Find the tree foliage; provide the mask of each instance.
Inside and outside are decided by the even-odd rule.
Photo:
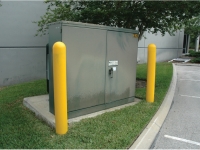
[[[48,4],[46,15],[42,16],[40,20],[36,22],[39,27],[37,34],[41,35],[46,34],[47,24],[52,22],[64,20],[80,22],[97,24],[118,27],[122,28],[135,29],[139,30],[139,40],[145,31],[156,33],[159,31],[164,35],[167,32],[172,35],[174,31],[182,28],[186,24],[188,20],[195,16],[199,15],[200,1],[194,1],[193,2],[187,1],[68,1],[62,1],[56,0],[54,1],[48,0],[44,2]]]
[[[198,16],[191,18],[193,19],[188,20],[187,24],[185,26],[185,33],[190,35],[192,37],[190,38],[195,38],[199,36],[200,34],[200,15]]]

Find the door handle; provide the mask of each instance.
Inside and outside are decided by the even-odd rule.
[[[109,74],[112,79],[113,77],[113,68],[110,68],[109,70]]]

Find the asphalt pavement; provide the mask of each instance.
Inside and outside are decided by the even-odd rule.
[[[168,114],[155,139],[150,148],[153,149],[200,149],[200,65],[184,64],[179,63],[175,65],[177,77],[177,81],[174,95],[171,107]]]

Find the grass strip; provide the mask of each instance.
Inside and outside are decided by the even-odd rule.
[[[146,88],[136,88],[136,97],[139,97],[144,100],[136,105],[128,107],[101,115],[94,118],[85,119],[70,126],[69,131],[66,135],[61,136],[55,134],[55,130],[49,127],[43,122],[35,117],[34,113],[30,112],[23,104],[23,98],[31,96],[46,94],[46,80],[41,80],[7,87],[0,90],[0,149],[9,148],[15,149],[19,148],[34,149],[48,148],[61,149],[84,149],[88,148],[93,149],[117,149],[115,148],[121,149],[128,148],[142,131],[156,112],[162,102],[170,84],[172,76],[172,67],[171,63],[157,63],[156,70],[156,78],[155,101],[154,103],[147,103],[145,100],[146,92]],[[137,66],[137,78],[146,80],[146,72],[147,64],[142,64]]]

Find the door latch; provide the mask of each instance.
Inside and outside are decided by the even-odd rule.
[[[110,68],[109,70],[109,74],[112,79],[113,77],[113,68]]]

